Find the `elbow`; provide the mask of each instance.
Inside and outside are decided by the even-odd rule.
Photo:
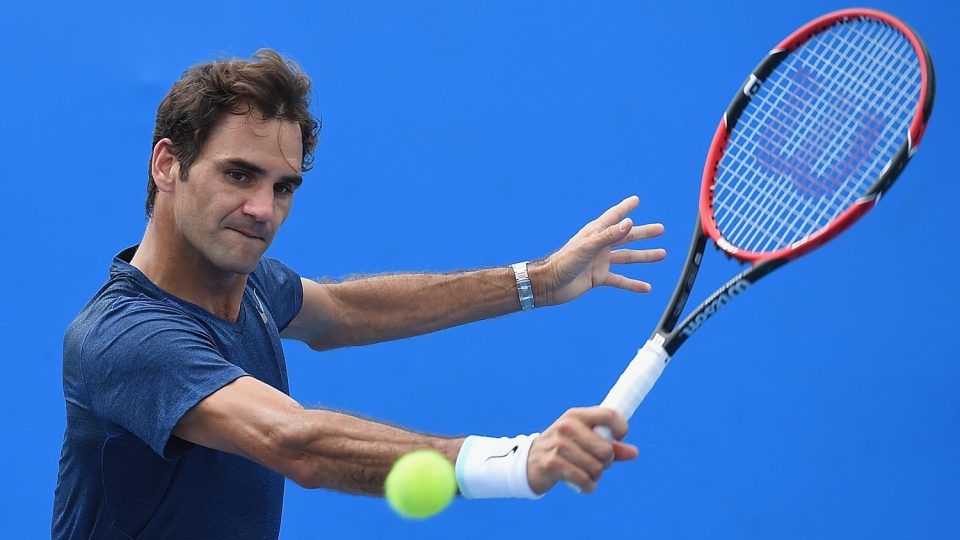
[[[278,470],[283,476],[294,482],[301,487],[307,489],[317,489],[327,487],[329,483],[325,480],[324,475],[313,459],[305,454],[288,457]]]
[[[305,342],[312,351],[320,352],[350,346],[366,344],[353,332],[344,329],[343,331],[335,333],[327,332],[313,336]]]
[[[308,347],[312,350],[316,352],[321,352],[332,349],[337,347],[326,340],[314,339],[307,342]]]
[[[304,489],[317,489],[326,487],[325,483],[321,482],[319,477],[306,471],[301,472],[295,472],[289,475],[284,475]]]

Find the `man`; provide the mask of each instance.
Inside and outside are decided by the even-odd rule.
[[[295,192],[311,162],[319,127],[308,110],[309,78],[273,51],[262,50],[253,61],[224,61],[192,67],[173,87],[158,109],[146,204],[149,221],[141,243],[117,254],[107,282],[67,330],[64,345],[64,388],[68,418],[53,517],[54,537],[134,538],[275,538],[279,531],[284,476],[304,485],[380,496],[387,471],[398,457],[417,448],[434,448],[456,463],[460,492],[467,497],[537,497],[563,479],[590,493],[609,462],[635,458],[637,448],[620,442],[628,429],[624,417],[601,408],[571,409],[540,434],[503,439],[425,435],[331,411],[305,409],[289,397],[281,337],[299,340],[318,350],[406,337],[528,308],[564,303],[601,284],[645,293],[650,285],[609,272],[610,265],[661,260],[664,250],[611,249],[625,243],[660,235],[662,225],[635,227],[625,215],[638,205],[635,197],[628,198],[585,227],[559,251],[534,264],[442,275],[408,274],[323,284],[303,279],[284,264],[262,256],[291,210]],[[593,432],[594,426],[609,425],[618,441],[609,442]]]

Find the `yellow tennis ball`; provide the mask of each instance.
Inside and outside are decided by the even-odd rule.
[[[385,496],[391,507],[404,518],[422,519],[435,515],[447,507],[455,495],[457,487],[454,469],[449,460],[437,451],[431,450],[417,450],[401,457],[393,466],[385,481]]]

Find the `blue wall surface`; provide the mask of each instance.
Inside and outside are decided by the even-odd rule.
[[[64,417],[60,375],[62,331],[105,278],[111,256],[140,239],[144,225],[142,206],[155,108],[174,80],[191,63],[273,47],[296,59],[315,80],[314,109],[325,122],[315,167],[296,196],[294,211],[269,253],[308,276],[486,267],[546,256],[607,207],[634,192],[642,198],[635,220],[665,223],[666,262],[627,270],[655,285],[649,296],[602,288],[570,304],[387,344],[321,353],[290,343],[286,350],[293,396],[304,403],[345,410],[432,433],[510,435],[541,430],[569,406],[597,404],[657,321],[676,280],[690,237],[704,155],[720,116],[743,78],[769,49],[803,22],[846,5],[832,1],[692,3],[676,2],[178,2],[53,2],[9,4],[0,18],[6,53],[2,70],[0,152],[6,171],[0,225],[4,380],[0,398],[5,433],[0,450],[8,487],[0,491],[0,537],[39,538],[48,533]],[[640,459],[608,470],[596,494],[578,497],[561,486],[539,501],[456,501],[444,514],[425,522],[403,522],[382,501],[287,485],[282,537],[540,538],[960,538],[960,367],[957,351],[956,145],[960,10],[954,2],[883,0],[871,5],[902,17],[925,38],[937,65],[938,89],[933,118],[917,157],[878,208],[834,243],[778,272],[736,300],[688,342],[632,421],[628,440],[640,446]],[[710,251],[694,296],[707,294],[736,268]]]

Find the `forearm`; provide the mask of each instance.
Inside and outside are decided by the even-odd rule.
[[[382,496],[385,478],[397,459],[414,450],[427,448],[436,450],[455,463],[463,438],[446,438],[422,434],[336,412],[316,410],[304,410],[297,426],[287,432],[283,446],[292,470],[280,471],[307,488],[325,488],[349,493]]]
[[[326,285],[336,312],[331,318],[330,337],[333,346],[359,345],[413,336],[510,313],[520,309],[515,275],[510,266],[462,272],[441,274],[400,274],[373,276]],[[528,269],[536,298],[540,266],[532,263]]]
[[[205,398],[184,415],[174,429],[174,435],[195,444],[245,457],[265,466],[305,487],[312,488],[321,487],[354,493],[380,495],[387,474],[395,461],[404,454],[417,449],[436,449],[454,463],[463,442],[463,438],[447,438],[422,434],[332,411],[306,409],[286,394],[249,376],[241,377]]]

